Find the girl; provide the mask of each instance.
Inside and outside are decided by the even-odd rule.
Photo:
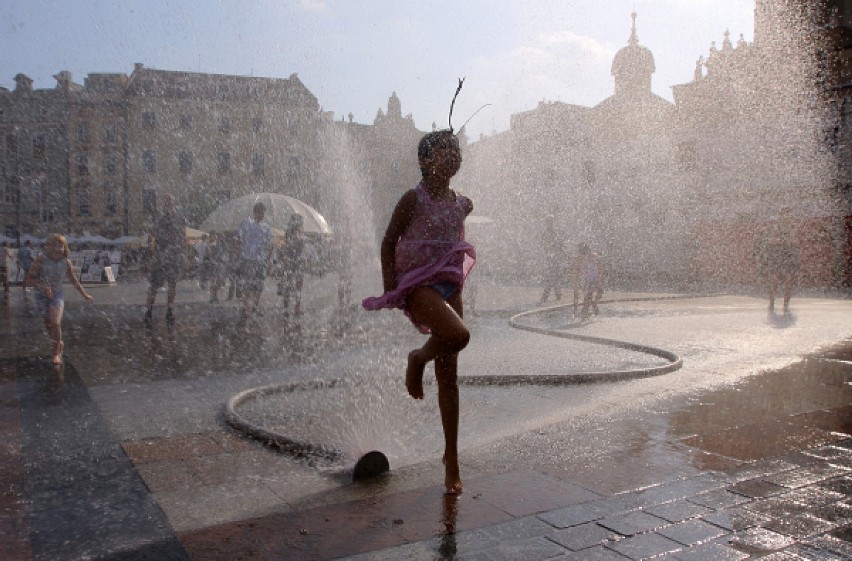
[[[44,253],[38,256],[30,269],[27,280],[27,284],[36,287],[36,301],[44,317],[45,326],[54,343],[52,364],[58,365],[62,363],[62,356],[64,347],[61,330],[61,322],[64,306],[63,282],[66,277],[87,301],[91,301],[95,299],[84,290],[74,273],[70,259],[70,252],[66,238],[59,234],[55,233],[48,236],[44,248]]]
[[[406,388],[414,399],[424,399],[422,380],[426,364],[434,359],[440,409],[445,442],[445,486],[448,494],[459,494],[462,490],[457,447],[459,412],[459,395],[457,381],[458,354],[469,342],[469,333],[463,322],[462,290],[465,279],[475,261],[475,249],[464,240],[464,220],[473,208],[471,200],[450,189],[450,179],[459,171],[462,159],[458,141],[450,129],[430,133],[422,138],[418,147],[418,157],[422,175],[421,183],[403,195],[393,212],[381,245],[381,257],[384,291],[382,296],[364,299],[363,305],[366,309],[401,308],[422,333],[431,335],[423,346],[409,352],[406,376]]]

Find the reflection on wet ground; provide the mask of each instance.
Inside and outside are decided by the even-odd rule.
[[[137,306],[69,307],[67,364],[58,372],[39,354],[43,338],[37,318],[25,318],[19,308],[3,318],[0,409],[1,528],[12,528],[10,539],[0,540],[0,559],[330,559],[374,551],[361,559],[740,559],[774,554],[779,559],[832,559],[850,555],[852,460],[852,341],[785,368],[737,377],[709,369],[701,375],[725,380],[672,392],[669,386],[695,383],[691,373],[629,383],[565,388],[465,388],[464,495],[449,503],[441,493],[440,436],[434,403],[424,404],[418,432],[401,436],[397,450],[422,449],[408,465],[399,458],[387,477],[358,486],[233,433],[219,419],[224,398],[245,387],[291,378],[308,379],[333,366],[336,376],[376,370],[392,389],[402,351],[377,360],[378,349],[407,347],[396,331],[406,324],[393,315],[372,317],[374,324],[325,312],[302,319],[300,332],[270,310],[260,329],[235,323],[236,310],[184,304],[172,329],[160,316],[146,332]],[[706,322],[706,340],[678,339],[680,326],[649,329],[647,320],[687,320],[690,316],[668,303],[614,313],[583,329],[599,334],[617,324],[624,338],[656,342],[667,339],[693,361],[742,356],[741,340],[775,335],[805,337],[814,324],[813,311],[798,307],[795,323],[781,330],[767,324],[762,303],[750,312],[739,301],[728,307],[696,302],[692,313],[732,317],[730,324]],[[489,368],[486,355],[506,369],[556,369],[581,363],[587,351],[571,342],[543,343],[541,337],[500,329],[486,317],[473,325],[488,343],[478,350],[473,344],[465,372]],[[341,427],[366,410],[368,424],[384,435],[395,408],[364,394],[339,410]],[[626,357],[592,357],[605,365]],[[327,403],[297,403],[308,412]]]

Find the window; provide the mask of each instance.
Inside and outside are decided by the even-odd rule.
[[[252,173],[257,176],[261,176],[264,175],[265,169],[265,165],[264,156],[261,154],[254,154],[252,161]]]
[[[229,132],[231,124],[229,116],[219,116],[219,132]]]
[[[46,142],[44,133],[34,133],[32,136],[32,155],[34,159],[44,159],[46,155]]]
[[[4,202],[8,204],[17,204],[20,198],[20,192],[19,179],[17,176],[13,176],[8,179],[7,186],[5,192]]]
[[[83,216],[88,216],[91,214],[90,201],[90,194],[88,188],[81,188],[78,194],[78,215]]]
[[[221,175],[230,171],[230,154],[226,152],[223,152],[218,154],[218,170]]]
[[[85,176],[89,175],[89,169],[88,156],[85,154],[78,154],[76,159],[77,167],[77,174],[81,176]]]
[[[298,156],[291,156],[289,159],[289,176],[297,176],[300,171],[300,160]]]
[[[400,168],[399,162],[392,162],[391,165],[391,171],[394,175],[399,174]]]
[[[145,188],[142,192],[142,208],[144,213],[150,215],[154,215],[156,212],[156,190],[149,188]]]
[[[17,159],[18,155],[17,142],[17,138],[15,134],[6,134],[6,157],[7,161],[11,163]]]
[[[144,111],[141,115],[141,119],[142,127],[145,128],[151,129],[155,128],[156,124],[156,120],[155,113],[151,111]]]
[[[117,141],[117,128],[115,123],[108,123],[104,125],[104,141],[108,143],[113,143]]]
[[[117,172],[117,166],[118,158],[115,153],[107,153],[104,157],[104,175],[115,175]]]
[[[179,166],[180,172],[185,173],[191,173],[193,166],[193,158],[191,153],[187,152],[181,152],[179,155]]]
[[[41,213],[41,221],[44,223],[50,223],[54,222],[56,213],[56,209],[51,207],[43,207]]]
[[[252,119],[252,129],[254,133],[258,133],[262,130],[263,126],[263,122],[261,118],[257,117]]]
[[[144,150],[142,157],[143,171],[150,173],[156,173],[156,152],[153,150]]]
[[[183,114],[179,116],[179,128],[183,130],[188,130],[192,129],[193,124],[193,120],[191,115]]]
[[[112,216],[118,213],[118,193],[115,184],[111,182],[107,182],[104,186],[104,215]]]
[[[85,143],[89,143],[89,130],[88,123],[76,123],[76,138],[78,142]]]

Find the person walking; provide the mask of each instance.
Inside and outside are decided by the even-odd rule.
[[[274,237],[270,226],[263,222],[266,209],[264,203],[258,202],[253,206],[253,216],[244,220],[240,225],[237,231],[240,246],[239,278],[238,282],[242,292],[241,300],[243,305],[242,318],[247,320],[260,314],[259,303],[269,267],[272,261]]]
[[[157,292],[163,285],[167,283],[167,302],[166,321],[174,321],[174,304],[176,296],[176,287],[185,261],[186,241],[186,220],[177,207],[176,200],[172,194],[168,193],[163,196],[163,209],[159,214],[149,235],[149,249],[151,253],[151,259],[149,279],[150,283],[146,303],[145,324],[150,326],[152,322],[153,307],[155,303]]]

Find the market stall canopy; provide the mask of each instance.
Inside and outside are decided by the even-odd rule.
[[[114,244],[113,240],[100,235],[95,235],[87,233],[84,233],[84,235],[78,237],[74,237],[73,241],[77,243],[84,243],[104,245],[110,245]],[[71,237],[68,237],[69,243],[71,243]]]
[[[139,246],[147,244],[147,236],[134,236],[124,235],[112,240],[113,244],[117,245],[128,246]]]
[[[311,234],[331,234],[332,231],[324,217],[315,209],[302,201],[288,196],[275,193],[260,193],[240,197],[224,203],[214,210],[199,227],[208,232],[223,232],[236,230],[242,221],[252,216],[254,205],[259,202],[263,203],[266,208],[264,221],[276,230],[286,231],[290,218],[294,214],[300,214],[303,219],[303,232]]]

